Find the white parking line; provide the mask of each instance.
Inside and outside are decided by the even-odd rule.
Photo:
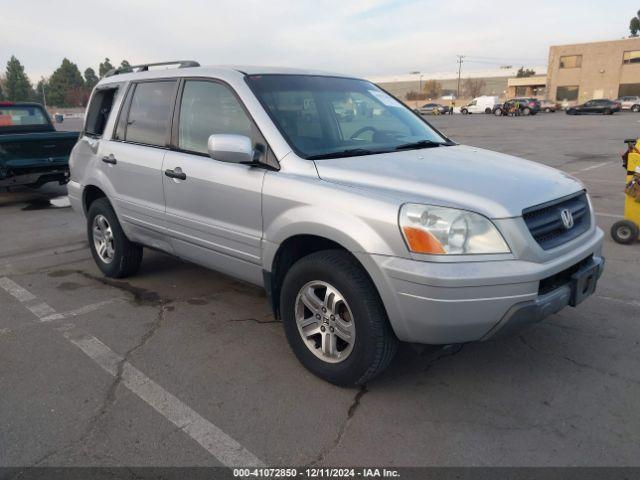
[[[605,296],[601,295],[597,295],[598,298],[612,302],[634,307],[640,307],[640,301],[632,300],[625,300],[613,297]]]
[[[19,301],[23,303],[34,300],[36,297],[31,293],[14,282],[10,279],[6,277],[2,277],[0,280],[0,288],[2,288]]]
[[[569,172],[567,173],[571,174],[575,174],[592,170],[614,163],[613,161],[606,161],[608,162],[604,162],[584,168],[577,170]]]
[[[71,324],[58,328],[67,339],[112,376],[117,377],[120,368],[122,384],[199,444],[224,465],[230,467],[247,466],[264,467],[265,463],[214,424],[210,422],[162,387],[141,372],[97,338],[81,331]],[[24,305],[42,321],[46,322],[79,315],[93,311],[107,304],[121,299],[112,299],[60,314],[56,313],[54,309],[44,302],[32,306]],[[0,286],[23,303],[38,298],[5,276],[0,281]]]
[[[52,313],[46,316],[41,317],[40,320],[42,322],[54,321],[86,314],[97,310],[107,305],[124,300],[120,298],[115,298],[87,305],[86,305],[77,309],[62,313]]]
[[[624,218],[624,216],[619,214],[614,214],[598,212],[595,212],[596,216],[608,217],[613,218]]]
[[[80,349],[106,371],[113,376],[118,375],[118,366],[122,361],[122,384],[171,422],[197,442],[206,450],[226,466],[265,466],[263,462],[219,428],[210,422],[155,382],[149,378],[95,337],[75,330],[70,330],[65,328],[63,333],[66,338]]]

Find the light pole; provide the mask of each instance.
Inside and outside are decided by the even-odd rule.
[[[459,98],[460,96],[460,88],[461,70],[462,64],[465,57],[464,55],[457,55],[458,60],[457,61],[459,65],[458,72],[457,91],[456,97]]]

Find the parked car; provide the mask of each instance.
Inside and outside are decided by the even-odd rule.
[[[337,385],[363,384],[387,367],[400,341],[427,344],[465,343],[511,334],[593,294],[603,266],[602,235],[583,184],[566,173],[507,155],[459,145],[431,127],[400,102],[366,80],[287,69],[251,67],[200,67],[186,60],[177,69],[149,69],[147,65],[132,68],[136,72],[103,77],[92,93],[83,134],[72,151],[69,196],[73,208],[86,216],[89,245],[96,264],[107,277],[127,277],[139,269],[145,245],[263,287],[295,355],[311,372]],[[336,105],[347,98],[368,104],[349,122],[335,116]]]
[[[589,114],[597,114],[610,115],[616,112],[620,112],[622,108],[621,103],[605,99],[594,99],[588,101],[583,104],[570,107],[565,112],[570,115]]]
[[[515,98],[506,101],[501,104],[496,104],[493,110],[494,115],[499,116],[506,114],[506,112],[512,111],[514,106],[518,104],[518,110],[522,116],[536,115],[540,110],[540,101],[534,98]]]
[[[450,112],[450,108],[451,107],[435,103],[427,103],[416,109],[415,110],[416,113],[427,115],[433,114],[436,109],[441,114],[446,114]]]
[[[482,113],[491,114],[495,106],[498,102],[498,97],[494,96],[481,96],[473,99],[470,103],[466,105],[461,107],[460,112],[464,114]]]
[[[557,108],[557,103],[553,101],[549,100],[543,100],[541,101],[540,102],[540,109],[544,112],[548,113],[552,113],[556,112]]]
[[[624,96],[619,98],[616,102],[621,103],[621,110],[630,110],[634,112],[640,112],[640,96]]]
[[[79,136],[79,132],[57,132],[54,127],[45,109],[40,104],[30,103],[0,102],[0,188],[5,188],[19,186],[38,187],[46,183],[56,181],[62,184],[67,182],[69,175],[68,159],[71,151]]]

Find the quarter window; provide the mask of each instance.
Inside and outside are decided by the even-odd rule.
[[[623,57],[623,64],[625,64],[640,63],[640,50],[635,50],[637,51],[628,51],[624,52]]]
[[[157,82],[138,83],[135,87],[125,128],[125,140],[129,142],[160,146],[165,146],[170,115],[173,103],[176,81],[159,81]]]
[[[572,55],[568,56],[560,56],[560,69],[575,68],[580,68],[582,64],[582,55]]]
[[[232,91],[225,85],[214,82],[193,80],[185,82],[180,109],[178,140],[178,145],[182,150],[207,154],[207,145],[209,136],[213,134],[234,134],[252,137],[252,123]]]

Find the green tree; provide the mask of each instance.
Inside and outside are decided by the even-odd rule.
[[[433,99],[435,98],[439,98],[442,92],[442,87],[441,83],[435,80],[427,80],[424,85],[423,90],[427,98]]]
[[[112,64],[111,65],[110,60],[109,58],[105,58],[104,62],[100,63],[99,66],[99,77],[101,78],[110,70],[114,68]]]
[[[48,84],[47,80],[43,76],[38,82],[33,92],[33,98],[35,102],[43,104],[47,103],[48,105],[49,99],[47,98],[48,92]]]
[[[84,72],[84,78],[86,87],[90,89],[93,89],[97,83],[98,83],[99,79],[96,75],[95,71],[91,68],[87,68]]]
[[[630,33],[630,37],[638,37],[638,35],[640,31],[640,11],[638,11],[636,15],[630,21],[629,27]]]
[[[119,69],[123,71],[127,71],[131,70],[131,66],[129,62],[125,59],[121,62]]]
[[[61,65],[51,76],[48,83],[48,87],[47,98],[48,104],[60,107],[72,107],[83,106],[77,91],[85,89],[86,90],[83,78],[77,66],[66,58],[64,58]],[[69,97],[73,91],[73,98]]]
[[[524,78],[533,76],[537,73],[532,69],[529,68],[525,69],[523,65],[517,72],[516,78]]]
[[[3,91],[3,85],[4,81],[2,77],[0,77],[0,101],[5,100],[4,94]]]
[[[24,70],[24,68],[15,56],[11,56],[11,57],[7,64],[4,85],[4,94],[8,100],[19,102],[20,101],[28,101],[32,99],[32,89],[31,84]]]

